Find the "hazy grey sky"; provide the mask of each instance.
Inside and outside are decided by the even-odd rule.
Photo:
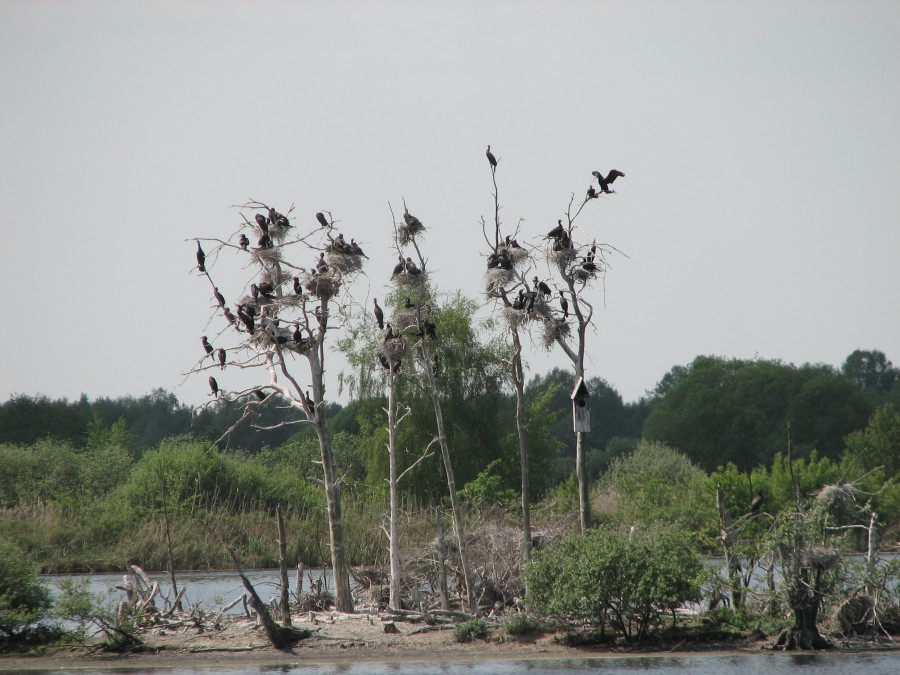
[[[900,77],[900,2],[202,2],[65,2],[0,0],[0,199],[4,220],[0,263],[5,317],[0,335],[0,401],[15,393],[57,396],[143,394],[160,385],[192,404],[206,399],[206,376],[178,385],[200,355],[211,299],[208,284],[193,273],[193,236],[228,237],[240,221],[230,206],[251,197],[297,212],[299,224],[313,225],[316,210],[330,209],[372,259],[358,288],[362,297],[383,296],[393,263],[388,205],[404,198],[429,229],[425,244],[439,289],[478,295],[485,261],[479,218],[492,212],[486,144],[499,155],[502,216],[510,228],[522,217],[522,240],[547,232],[562,215],[571,193],[582,196],[594,170],[622,169],[617,195],[593,204],[581,222],[588,234],[628,254],[614,258],[590,346],[589,374],[604,377],[628,400],[635,400],[673,366],[703,354],[838,364],[856,348],[878,348],[900,361]],[[568,362],[535,347],[528,355],[532,374]],[[244,290],[246,271],[215,278],[230,302]]]

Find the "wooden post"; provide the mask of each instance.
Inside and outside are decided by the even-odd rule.
[[[289,582],[288,577],[286,553],[286,539],[283,515],[280,506],[276,506],[276,510],[279,544],[280,599],[280,607],[283,625],[288,626],[292,625],[290,606]]]

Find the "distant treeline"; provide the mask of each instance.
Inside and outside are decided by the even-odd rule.
[[[640,438],[669,444],[709,471],[730,461],[744,471],[770,463],[776,453],[785,449],[789,438],[798,457],[816,449],[822,457],[839,458],[847,434],[863,428],[876,409],[886,403],[900,404],[897,370],[881,351],[856,351],[849,355],[839,370],[825,365],[796,366],[775,361],[726,359],[708,356],[697,357],[690,365],[673,367],[650,392],[636,402],[625,403],[616,389],[600,378],[590,379],[592,428],[586,443],[595,454],[592,470],[598,474],[612,457],[631,450]],[[224,401],[195,414],[173,394],[159,388],[141,397],[58,399],[17,395],[0,405],[0,444],[27,445],[49,438],[83,449],[94,425],[111,426],[122,419],[130,434],[130,444],[136,457],[169,437],[188,437],[213,444],[239,419],[244,402]],[[452,409],[465,419],[456,420],[458,427],[479,430],[491,436],[477,439],[483,462],[474,457],[470,467],[476,473],[505,454],[494,445],[514,430],[514,396],[498,386],[478,393],[477,401],[467,400],[465,391]],[[528,382],[526,396],[533,405],[540,399],[541,426],[546,426],[546,444],[558,460],[575,456],[569,395],[573,383],[571,372],[555,369]],[[254,426],[273,426],[291,414],[276,405],[259,407],[252,424],[239,425],[226,441],[218,441],[220,449],[235,449],[251,454],[302,438],[309,432],[295,425],[260,433]],[[327,412],[332,432],[373,437],[382,423],[380,400],[328,405]],[[479,450],[460,448],[462,455]],[[422,429],[422,438],[432,432]]]

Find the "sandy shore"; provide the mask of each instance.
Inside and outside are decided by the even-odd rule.
[[[566,647],[551,634],[530,638],[513,637],[500,630],[492,630],[487,640],[459,643],[454,640],[452,627],[436,631],[419,623],[393,622],[398,632],[385,632],[385,623],[376,616],[324,612],[294,618],[294,626],[311,630],[313,635],[287,651],[271,648],[262,630],[252,619],[228,618],[218,628],[210,629],[187,626],[175,628],[152,628],[141,633],[150,650],[130,655],[89,654],[84,650],[67,650],[40,656],[0,656],[0,670],[59,670],[72,671],[101,668],[205,668],[301,664],[397,661],[467,661],[471,660],[612,657],[693,654],[720,655],[758,653],[766,646],[766,642],[741,641],[692,643],[687,641],[641,649],[614,646]]]
[[[375,616],[325,612],[294,618],[294,627],[311,629],[312,636],[299,642],[292,649],[279,651],[271,647],[264,633],[251,618],[227,618],[218,630],[184,626],[175,630],[152,628],[141,634],[150,650],[128,655],[90,654],[83,650],[62,650],[56,653],[38,656],[0,656],[0,671],[12,670],[122,668],[236,667],[293,664],[392,661],[412,661],[561,658],[600,657],[618,657],[639,653],[643,655],[654,652],[636,652],[613,648],[576,648],[563,646],[551,634],[530,638],[513,637],[500,630],[492,630],[487,640],[459,643],[454,640],[452,626],[437,631],[420,623],[394,622],[397,633],[385,632],[385,623]],[[698,651],[721,654],[757,651],[761,646],[741,641],[732,645],[705,645]],[[654,653],[697,653],[698,648],[683,644]]]

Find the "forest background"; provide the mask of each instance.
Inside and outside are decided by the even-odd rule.
[[[60,399],[15,395],[0,406],[0,539],[12,540],[47,572],[118,570],[133,562],[154,570],[167,567],[164,521],[169,519],[175,563],[181,569],[229,567],[222,541],[236,545],[247,567],[276,566],[278,557],[273,511],[282,506],[289,524],[289,558],[317,566],[329,561],[324,495],[315,480],[320,474],[318,441],[309,428],[289,427],[260,432],[290,415],[274,401],[260,408],[258,418],[220,439],[241,414],[242,405],[224,400],[195,413],[170,393],[159,389],[140,397]],[[885,542],[895,540],[900,529],[900,373],[881,351],[857,349],[839,367],[699,356],[690,364],[673,366],[642,399],[628,403],[602,378],[590,378],[592,427],[586,443],[595,523],[647,526],[662,520],[686,527],[705,550],[716,553],[715,485],[724,485],[731,508],[744,513],[754,494],[762,495],[769,510],[777,511],[792,498],[785,453],[790,448],[794,472],[806,494],[826,483],[853,482],[871,489]],[[447,375],[445,408],[461,496],[471,519],[487,513],[516,522],[519,479],[513,393],[485,366],[497,346],[487,340],[459,355],[464,366]],[[382,525],[387,501],[384,400],[369,398],[328,405],[328,417],[345,482],[348,551],[352,564],[383,564],[387,551]],[[574,381],[571,372],[555,369],[528,381],[527,391],[532,499],[537,503],[536,529],[577,510],[570,394]],[[438,456],[415,465],[401,488],[408,529],[425,539],[433,535],[432,514],[447,499]],[[410,420],[404,425],[400,445],[411,466],[434,434],[427,396],[409,396]],[[438,320],[443,335],[464,341],[485,329],[474,320],[474,304],[457,295],[449,298]]]

